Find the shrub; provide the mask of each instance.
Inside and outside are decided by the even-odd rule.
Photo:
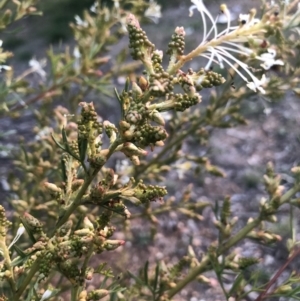
[[[24,139],[14,157],[13,171],[7,175],[10,194],[8,212],[0,205],[0,262],[1,300],[43,300],[65,298],[69,300],[171,300],[189,283],[196,280],[209,285],[210,281],[205,273],[213,270],[227,300],[241,300],[254,291],[258,292],[256,301],[278,296],[298,297],[299,277],[294,271],[281,285],[273,285],[289,263],[299,254],[293,223],[287,245],[290,255],[275,275],[262,283],[253,267],[260,259],[255,257],[242,257],[230,250],[244,240],[250,238],[265,246],[280,240],[280,236],[266,227],[267,223],[275,223],[281,206],[299,207],[300,167],[294,166],[291,171],[291,187],[284,187],[271,162],[267,166],[263,180],[266,193],[259,205],[259,212],[244,224],[238,224],[238,217],[231,209],[231,198],[225,195],[223,202],[214,204],[207,200],[193,201],[192,187],[167,187],[176,170],[180,180],[191,167],[199,173],[208,173],[216,177],[225,177],[224,172],[210,160],[203,150],[207,149],[212,129],[233,127],[247,124],[240,108],[241,104],[259,93],[272,100],[282,97],[289,91],[299,92],[298,48],[300,11],[298,1],[279,3],[264,3],[258,19],[255,8],[248,14],[240,14],[237,24],[230,22],[230,10],[221,4],[219,15],[214,19],[201,0],[194,0],[190,13],[196,10],[200,13],[203,30],[202,43],[185,55],[185,28],[176,27],[165,52],[155,48],[138,21],[146,17],[156,20],[161,17],[160,8],[155,2],[127,1],[124,5],[116,0],[111,8],[96,3],[71,25],[76,43],[72,51],[67,47],[63,53],[49,49],[47,62],[51,68],[45,69],[46,61],[30,60],[30,69],[15,77],[11,66],[3,65],[4,79],[1,85],[1,113],[19,117],[28,109],[34,111],[36,139]],[[116,276],[111,261],[99,261],[99,254],[105,255],[124,245],[126,240],[113,236],[117,226],[125,233],[130,227],[129,221],[140,217],[140,238],[148,244],[156,230],[159,215],[171,211],[199,221],[204,208],[211,208],[214,215],[212,226],[217,231],[206,252],[199,257],[190,245],[187,252],[176,264],[160,261],[153,265],[145,260],[138,274],[130,272],[131,283]],[[28,14],[37,14],[34,0],[12,1],[12,8],[5,0],[1,5],[3,12],[0,22],[2,28]],[[127,48],[119,51],[115,59],[107,55],[125,33],[128,37],[130,54],[134,62],[127,60]],[[208,60],[197,72],[188,67],[188,63],[197,59],[200,55]],[[126,78],[123,88],[112,88],[114,78]],[[118,121],[108,121],[110,112],[105,112],[105,106],[118,113]],[[269,76],[268,69],[281,66],[281,76]],[[221,16],[227,18],[226,28],[219,31],[217,22]],[[212,69],[213,63],[226,68],[227,73],[219,73]],[[224,279],[228,273],[233,276],[230,288],[225,288]],[[12,54],[1,51],[1,64]],[[34,73],[38,78],[36,83],[29,78]],[[146,231],[146,223],[151,223],[151,232]],[[90,97],[97,99],[96,103],[85,101]],[[168,188],[174,195],[166,199]],[[102,116],[96,112],[100,108],[103,112]],[[168,56],[168,62],[164,63],[164,56]],[[196,147],[187,148],[188,143]]]

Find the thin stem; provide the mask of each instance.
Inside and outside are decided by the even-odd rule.
[[[204,52],[206,52],[209,47],[215,47],[225,42],[230,41],[240,36],[248,36],[261,31],[263,27],[261,22],[260,22],[256,24],[250,27],[250,28],[245,26],[243,27],[239,27],[226,35],[220,36],[219,38],[211,40],[204,44],[203,45],[201,44],[187,55],[181,56],[177,63],[171,66],[169,66],[168,70],[167,70],[169,74],[174,74],[187,62],[200,55]]]
[[[270,294],[268,294],[268,291],[271,287],[276,281],[286,268],[299,254],[300,256],[300,248],[296,250],[295,249],[293,253],[287,260],[284,264],[277,272],[269,282],[265,289],[264,290],[255,300],[256,301],[261,301]]]
[[[280,199],[280,206],[286,203],[298,192],[299,192],[300,188],[300,183],[296,185],[285,193]]]
[[[253,221],[249,223],[237,233],[232,237],[218,249],[218,255],[220,255],[229,250],[232,246],[236,245],[239,241],[246,237],[246,235],[252,231],[252,230],[258,226],[259,226],[262,221],[263,220],[259,217]]]
[[[167,146],[154,158],[147,164],[142,167],[136,172],[135,176],[137,176],[137,174],[142,174],[151,166],[159,162],[159,161],[163,156],[169,152],[171,148],[175,146],[188,136],[204,122],[205,118],[203,117],[201,118],[200,118],[198,122],[191,127],[191,128],[187,130],[182,132],[180,136],[179,134],[173,141],[169,142]]]
[[[55,231],[61,227],[65,222],[67,222],[70,216],[76,209],[80,204],[81,200],[89,186],[95,177],[101,169],[102,168],[104,164],[103,165],[93,170],[92,174],[85,179],[84,183],[78,193],[76,197],[72,203],[66,210],[62,218],[58,221],[55,229],[53,234],[54,236]],[[107,155],[107,161],[120,143],[120,139],[116,139],[113,143],[109,148],[109,151]]]
[[[94,170],[92,174],[86,178],[86,179],[84,183],[73,202],[68,208],[62,218],[58,221],[54,231],[53,232],[51,236],[52,237],[54,236],[56,231],[68,220],[70,216],[75,210],[79,205],[83,196],[91,183],[95,177],[101,169],[104,164],[103,165]],[[18,301],[20,297],[27,287],[33,277],[38,270],[40,262],[40,261],[39,257],[34,263],[25,279],[22,283],[15,296],[14,301]],[[109,151],[107,155],[107,161],[110,157],[114,152],[117,147],[121,142],[121,140],[117,138],[109,148]]]
[[[0,246],[1,254],[4,259],[4,263],[8,271],[9,269],[11,276],[12,277],[9,277],[8,281],[12,291],[15,291],[16,289],[13,270],[11,263],[11,259],[9,253],[9,249],[6,245],[5,240],[5,235],[3,238],[1,235]]]
[[[25,291],[31,280],[34,276],[36,272],[37,272],[39,267],[40,261],[38,258],[33,264],[29,272],[25,278],[22,282],[21,286],[20,286],[15,295],[13,300],[15,301],[19,301],[22,294]]]
[[[200,264],[196,267],[192,269],[186,277],[177,283],[177,285],[168,292],[168,298],[170,299],[180,291],[188,284],[196,278],[196,277],[209,269],[210,261],[209,257],[207,254],[202,260]]]
[[[178,282],[178,284],[172,289],[168,292],[168,297],[171,298],[192,281],[199,275],[209,269],[210,261],[209,256],[205,256],[201,262],[200,265],[192,269],[188,275],[185,278]],[[241,240],[250,232],[256,227],[260,224],[261,220],[262,219],[258,218],[257,219],[248,224],[235,235],[230,239],[218,250],[218,254],[222,254],[227,251],[234,245]]]
[[[263,220],[260,215],[258,218],[249,223],[231,238],[217,250],[218,254],[219,255],[223,254],[240,241],[249,233],[260,224]],[[209,259],[207,255],[202,261],[199,266],[193,268],[187,276],[177,284],[174,288],[169,291],[168,296],[170,298],[176,294],[184,287],[190,282],[194,280],[197,276],[205,271],[209,268]],[[281,205],[285,203],[289,200],[300,190],[299,184],[294,187],[285,193],[281,198],[279,203]],[[293,260],[296,256],[300,254],[300,249],[298,249],[289,259],[287,263],[282,268],[280,273],[283,271],[287,264]],[[267,291],[275,281],[277,279],[274,279],[270,286],[266,288],[263,297],[267,292]],[[254,301],[260,301],[263,299],[261,298]],[[277,278],[278,278],[280,274],[278,274]]]
[[[76,285],[72,285],[71,290],[71,301],[77,301],[78,299],[78,294],[80,286],[78,285],[74,286]]]
[[[295,243],[296,241],[296,226],[294,213],[294,209],[292,205],[290,205],[290,211],[289,209],[290,219],[290,229],[292,242]]]
[[[17,104],[8,109],[11,112],[20,110],[27,106],[36,102],[43,98],[55,95],[56,91],[55,90],[60,87],[66,84],[66,81],[64,81],[59,84],[56,84],[50,87],[48,90],[37,95],[28,100],[24,103]]]

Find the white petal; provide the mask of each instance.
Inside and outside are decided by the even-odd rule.
[[[284,63],[282,60],[276,60],[274,63],[274,65],[282,65],[283,67]]]
[[[239,21],[242,22],[248,23],[249,19],[250,19],[250,15],[248,14],[240,14],[239,17]]]
[[[47,289],[42,296],[43,297],[39,300],[42,301],[43,301],[47,299],[52,295],[52,291],[48,289]]]
[[[272,48],[270,48],[269,47],[268,52],[272,57],[273,58],[277,57],[276,56],[276,50]]]
[[[3,69],[4,70],[8,71],[11,70],[13,69],[9,66],[5,65],[0,65],[0,73]]]

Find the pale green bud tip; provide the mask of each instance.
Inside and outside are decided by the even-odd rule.
[[[58,193],[62,191],[61,189],[54,184],[47,182],[45,182],[44,185],[46,189],[52,192],[58,192]]]
[[[127,16],[126,20],[126,24],[129,25],[139,28],[140,28],[140,26],[139,22],[135,16],[133,14],[129,13]]]
[[[88,230],[93,230],[94,229],[94,225],[93,224],[88,218],[89,217],[85,217],[83,223],[84,223],[84,227],[90,229]]]
[[[186,35],[184,28],[185,27],[176,27],[175,32],[176,34],[184,36]]]
[[[87,298],[87,300],[100,300],[100,298],[102,298],[108,295],[109,293],[109,291],[104,289],[100,289],[98,290],[92,291],[88,293]]]

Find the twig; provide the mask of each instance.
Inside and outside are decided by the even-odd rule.
[[[268,291],[270,288],[276,281],[286,268],[300,253],[300,248],[296,250],[293,253],[287,260],[284,264],[277,272],[269,282],[263,292],[261,292],[261,293],[255,301],[261,301],[268,295]]]

